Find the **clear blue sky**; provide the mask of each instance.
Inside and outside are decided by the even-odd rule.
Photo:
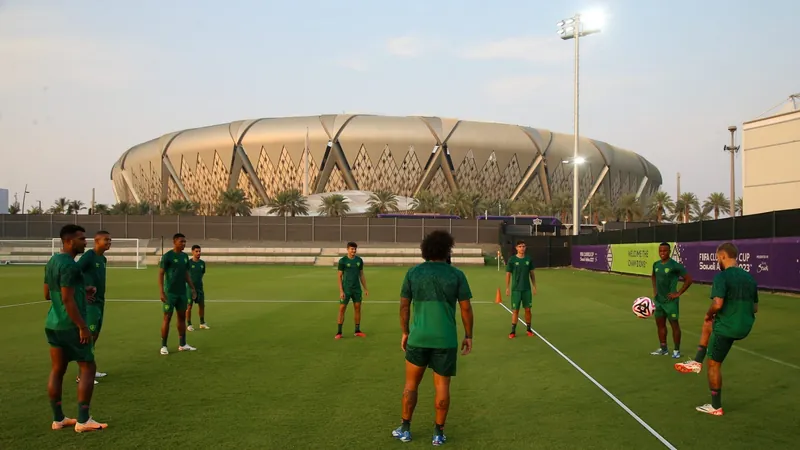
[[[88,201],[94,187],[100,202],[113,203],[109,177],[111,165],[129,147],[171,131],[247,118],[349,112],[401,115],[423,114],[521,124],[572,133],[572,43],[557,39],[555,22],[580,11],[602,8],[608,15],[603,32],[583,40],[581,64],[581,134],[636,151],[661,168],[665,189],[674,195],[676,172],[682,172],[682,188],[704,198],[712,191],[729,192],[729,165],[722,148],[729,140],[727,126],[753,119],[800,89],[796,18],[800,15],[800,1],[688,0],[522,1],[433,0],[247,1],[158,0],[116,1],[0,0],[0,186],[21,194],[25,183],[29,183],[29,203],[40,199],[46,208],[60,195]]]

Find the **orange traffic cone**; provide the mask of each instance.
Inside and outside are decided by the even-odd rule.
[[[498,304],[502,303],[502,300],[501,291],[499,287],[496,292],[496,296],[495,303]]]

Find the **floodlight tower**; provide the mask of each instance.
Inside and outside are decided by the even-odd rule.
[[[580,14],[576,14],[574,17],[558,22],[558,33],[563,40],[574,39],[574,148],[573,161],[577,162],[579,159],[579,121],[579,41],[581,37],[600,32],[599,26],[591,24],[592,20],[588,20]],[[573,235],[578,235],[580,231],[579,206],[579,164],[575,163],[573,166],[573,222],[575,222],[573,229]],[[599,15],[593,15],[589,19],[600,19]],[[585,27],[587,22],[589,22],[589,28]]]
[[[730,216],[733,217],[736,215],[735,206],[735,154],[739,151],[740,147],[735,145],[735,133],[738,127],[729,125],[728,130],[731,134],[731,146],[724,146],[723,150],[729,152],[730,152],[730,188],[731,192],[730,203]]]

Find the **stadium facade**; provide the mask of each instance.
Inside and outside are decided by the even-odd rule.
[[[573,157],[573,135],[522,126],[432,117],[401,117],[344,114],[247,120],[174,132],[132,147],[119,158],[111,170],[111,179],[117,201],[154,203],[188,200],[204,205],[213,205],[222,190],[240,187],[255,204],[262,204],[282,190],[290,188],[304,189],[308,166],[308,194],[350,190],[371,191],[383,189],[411,198],[422,189],[443,195],[458,189],[483,193],[486,198],[514,200],[529,193],[549,203],[557,193],[572,193],[572,167],[567,161]],[[585,158],[580,177],[581,203],[586,204],[595,193],[602,192],[612,203],[628,192],[646,196],[658,189],[662,182],[660,170],[640,155],[600,141],[581,138],[579,155]]]

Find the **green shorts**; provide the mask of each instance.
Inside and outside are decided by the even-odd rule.
[[[511,291],[511,302],[513,310],[519,310],[521,304],[522,308],[531,308],[532,304],[532,291],[528,290],[524,291]]]
[[[198,290],[196,290],[197,298],[192,300],[191,291],[189,291],[188,297],[187,299],[188,305],[196,304],[200,305],[204,305],[205,297],[204,298],[204,293],[202,289]]]
[[[340,299],[340,304],[346,305],[352,300],[353,303],[362,303],[362,291],[344,291],[344,299]]]
[[[707,354],[709,359],[719,363],[723,362],[733,345],[735,341],[741,340],[736,338],[732,338],[720,335],[712,331],[707,348]]]
[[[405,360],[418,367],[426,367],[430,368],[437,374],[441,376],[451,377],[456,375],[458,348],[443,349],[425,348],[420,348],[407,345]]]
[[[102,327],[103,322],[104,306],[104,302],[96,302],[87,304],[87,313],[86,322],[90,330],[94,334],[99,333]]]
[[[181,312],[185,312],[188,306],[188,301],[185,295],[179,295],[167,294],[166,302],[162,303],[163,312],[167,314],[172,314],[174,310]]]
[[[655,309],[654,316],[657,318],[665,317],[671,321],[679,321],[679,299],[675,299],[675,300],[663,302],[661,301],[654,301]]]
[[[95,362],[93,341],[86,344],[80,344],[80,333],[78,328],[71,328],[73,329],[61,330],[44,329],[50,347],[61,349],[68,361],[85,362]]]

